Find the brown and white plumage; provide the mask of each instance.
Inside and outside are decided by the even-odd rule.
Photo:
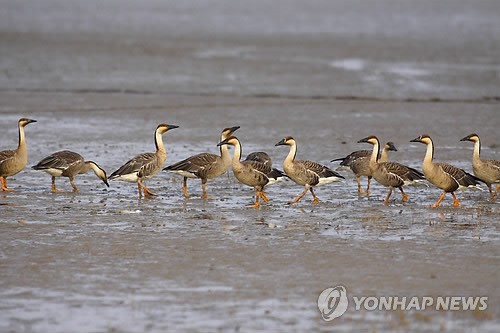
[[[102,180],[105,185],[109,187],[105,170],[103,169],[93,161],[85,161],[82,155],[75,152],[67,150],[56,152],[46,157],[32,167],[35,170],[41,170],[46,172],[52,176],[52,192],[57,192],[55,181],[55,177],[68,177],[73,188],[73,192],[78,192],[78,189],[74,181],[74,177],[79,174],[84,174],[92,169],[96,176]]]
[[[438,207],[447,193],[451,193],[454,200],[452,205],[455,207],[459,207],[460,203],[454,192],[460,189],[472,187],[477,187],[479,183],[480,179],[468,173],[461,169],[445,163],[433,163],[434,151],[434,145],[430,136],[425,134],[418,137],[409,142],[419,142],[427,145],[426,153],[424,159],[422,169],[427,180],[437,187],[444,191],[432,208]]]
[[[296,160],[297,144],[293,137],[289,136],[276,143],[276,146],[285,145],[291,146],[289,152],[283,163],[283,169],[288,177],[298,184],[304,186],[304,191],[288,204],[292,204],[298,202],[309,190],[313,197],[313,203],[319,203],[319,199],[315,194],[313,189],[315,186],[319,186],[344,179],[341,175],[325,166],[313,161],[307,160]]]
[[[156,152],[152,153],[146,153],[140,154],[131,159],[118,169],[111,174],[109,178],[110,180],[117,179],[132,182],[136,182],[138,185],[138,190],[139,198],[142,198],[142,190],[145,197],[154,195],[143,183],[143,181],[152,177],[158,173],[162,168],[167,156],[162,137],[163,134],[172,129],[179,128],[175,125],[161,124],[157,126],[155,133],[155,140]]]
[[[259,161],[249,160],[241,161],[242,148],[240,142],[237,137],[231,136],[218,144],[219,146],[226,145],[230,145],[234,146],[234,155],[232,161],[232,169],[235,176],[240,182],[246,185],[254,187],[255,191],[255,203],[250,207],[259,209],[260,205],[259,199],[262,198],[266,203],[269,201],[264,192],[265,185],[271,184],[276,181],[277,178],[283,176],[282,172],[276,169],[274,169],[269,165]]]
[[[481,146],[480,139],[477,134],[473,133],[461,139],[460,141],[470,141],[474,143],[474,147],[472,159],[472,163],[473,171],[474,175],[486,183],[489,191],[491,200],[495,200],[497,195],[500,190],[500,160],[481,160],[480,156]],[[498,184],[495,191],[492,190],[492,184]]]
[[[36,120],[24,118],[20,118],[18,122],[18,145],[17,149],[13,150],[8,150],[0,151],[0,180],[2,191],[11,191],[11,189],[7,187],[7,177],[12,176],[18,173],[23,170],[26,165],[28,161],[28,153],[24,130],[25,126],[31,123],[36,122]]]
[[[369,162],[372,151],[368,150],[358,150],[360,151],[355,151],[343,158],[334,159],[330,162],[341,161],[339,165],[341,167],[348,167],[354,174],[356,178],[358,190],[358,194],[363,194],[370,195],[370,185],[372,177]],[[397,150],[393,142],[387,142],[384,147],[379,162],[388,162],[388,152],[391,151],[397,151]],[[360,181],[361,176],[365,176],[368,178],[367,183],[367,188],[365,192],[362,188]]]
[[[416,181],[425,179],[423,174],[417,170],[396,162],[381,162],[380,160],[379,139],[375,136],[370,136],[358,141],[359,143],[363,142],[372,144],[373,146],[369,162],[369,167],[371,171],[373,178],[382,185],[389,187],[389,191],[384,201],[385,205],[389,204],[389,199],[394,188],[398,188],[401,192],[402,196],[402,202],[408,201],[408,195],[403,191],[403,186]]]
[[[220,155],[209,153],[201,153],[187,158],[163,169],[183,176],[183,191],[185,198],[189,197],[187,189],[187,178],[199,178],[202,182],[202,198],[207,199],[206,188],[207,179],[215,178],[225,173],[231,165],[231,157],[227,145],[222,145],[220,148]],[[238,125],[233,127],[223,129],[221,133],[220,141],[224,140],[233,134],[236,130],[240,128]]]

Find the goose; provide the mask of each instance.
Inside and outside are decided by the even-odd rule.
[[[77,175],[86,173],[92,169],[96,176],[102,180],[105,185],[109,187],[105,170],[101,168],[98,164],[92,161],[85,161],[81,155],[75,152],[67,150],[63,150],[54,153],[46,157],[32,167],[32,169],[45,171],[52,176],[52,185],[51,189],[53,193],[57,192],[56,184],[55,181],[56,177],[68,177],[74,193],[79,191],[74,181],[74,177]]]
[[[8,150],[0,151],[0,179],[2,191],[11,191],[12,189],[8,188],[7,183],[7,177],[15,175],[24,169],[28,161],[28,154],[26,141],[25,136],[24,127],[29,124],[37,121],[35,120],[26,118],[22,118],[18,120],[18,145],[17,149],[13,150]]]
[[[425,178],[423,174],[417,170],[396,162],[380,162],[379,139],[375,136],[370,136],[358,141],[358,143],[369,143],[373,145],[373,149],[369,161],[369,167],[372,175],[375,180],[384,186],[389,187],[389,191],[383,203],[388,206],[390,197],[394,188],[398,188],[402,195],[402,202],[408,202],[408,195],[404,192],[403,187],[404,186],[419,180],[424,180]]]
[[[356,177],[357,184],[358,190],[358,194],[363,195],[363,194],[370,195],[370,185],[372,177],[369,165],[370,157],[373,151],[369,150],[359,150],[353,152],[345,157],[331,160],[331,162],[342,161],[339,165],[341,167],[347,167],[353,172]],[[391,151],[397,151],[397,150],[393,142],[389,141],[385,145],[379,160],[379,162],[388,162],[388,152]],[[366,191],[363,190],[360,181],[361,176],[365,176],[368,178],[367,183],[367,187]]]
[[[187,158],[163,169],[165,171],[169,171],[183,176],[183,192],[185,199],[190,198],[187,189],[187,178],[197,178],[201,179],[202,187],[202,199],[207,200],[206,185],[208,179],[215,178],[225,173],[231,165],[231,157],[227,145],[223,145],[219,147],[220,149],[220,156],[212,153],[201,153]],[[221,142],[233,134],[241,126],[234,126],[234,127],[222,129],[220,140]]]
[[[238,138],[234,136],[231,136],[218,144],[218,146],[226,145],[230,145],[234,146],[234,155],[232,161],[232,167],[233,173],[238,180],[242,183],[255,188],[255,203],[249,207],[258,209],[260,205],[259,199],[261,198],[266,204],[269,200],[265,194],[264,191],[265,186],[275,183],[279,177],[283,177],[283,173],[277,169],[273,169],[270,165],[258,161],[250,160],[240,161],[242,152],[242,147]]]
[[[297,145],[295,140],[292,136],[287,136],[277,143],[275,146],[287,145],[290,146],[289,152],[283,163],[283,169],[287,176],[299,185],[304,186],[304,191],[288,204],[293,204],[299,201],[309,190],[313,197],[313,204],[317,204],[320,202],[313,189],[315,186],[319,186],[330,183],[340,181],[345,178],[343,176],[323,165],[309,160],[295,160],[297,149]]]
[[[253,152],[247,155],[245,159],[247,161],[256,161],[272,166],[272,160],[270,156],[265,152],[261,151],[256,151],[258,152]]]
[[[480,179],[468,173],[461,169],[446,163],[433,163],[434,151],[434,145],[430,135],[424,134],[410,141],[411,142],[419,142],[427,145],[426,153],[423,162],[422,168],[425,176],[428,181],[437,187],[443,190],[443,192],[437,201],[430,207],[437,208],[447,193],[451,193],[454,207],[459,207],[460,203],[454,192],[460,189],[472,187],[477,188]]]
[[[245,161],[257,161],[265,164],[271,167],[272,167],[272,160],[268,153],[261,151],[256,151],[258,152],[253,152],[248,154],[245,159]],[[283,182],[288,180],[288,176],[281,171],[282,170],[276,169],[281,172],[282,176],[277,177],[275,181],[275,183]]]
[[[143,153],[136,156],[131,159],[110,175],[109,179],[112,180],[116,179],[131,182],[136,182],[138,186],[138,192],[139,198],[142,198],[142,191],[145,197],[155,196],[143,183],[143,180],[151,178],[160,171],[166,159],[167,154],[163,142],[162,135],[168,131],[179,127],[177,125],[159,124],[155,131],[155,140],[156,152],[152,153]]]
[[[474,147],[472,159],[472,163],[473,171],[474,175],[486,183],[487,186],[490,193],[490,199],[494,201],[500,189],[500,160],[481,160],[480,157],[481,145],[479,136],[477,134],[473,133],[461,139],[460,141],[470,141],[474,143]],[[497,184],[495,192],[492,189],[492,184]]]

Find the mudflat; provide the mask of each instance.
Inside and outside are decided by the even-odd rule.
[[[165,166],[199,152],[216,152],[221,128],[240,125],[237,135],[243,146],[243,154],[259,150],[267,151],[278,169],[289,150],[273,145],[289,134],[298,142],[297,158],[314,160],[335,169],[339,165],[329,161],[372,146],[355,142],[371,134],[383,141],[393,141],[398,149],[389,158],[420,170],[426,147],[408,141],[425,132],[435,139],[435,158],[471,172],[472,144],[458,140],[475,131],[482,137],[482,158],[500,159],[497,44],[492,42],[499,30],[493,1],[467,6],[463,16],[427,2],[417,5],[404,0],[388,21],[382,9],[366,8],[356,2],[326,2],[305,8],[300,2],[282,3],[289,13],[303,13],[298,23],[258,1],[251,12],[244,2],[219,2],[211,8],[175,0],[168,9],[162,2],[107,2],[94,8],[93,3],[40,1],[20,11],[18,1],[6,4],[0,18],[0,150],[16,148],[18,119],[25,116],[39,121],[26,127],[30,162],[24,171],[7,180],[14,191],[0,194],[0,331],[55,332],[261,331],[496,332],[500,326],[499,266],[500,262],[499,203],[490,201],[487,190],[458,192],[462,207],[453,209],[448,195],[439,209],[430,208],[442,192],[433,186],[408,187],[409,202],[403,204],[397,190],[388,206],[382,205],[387,189],[373,181],[371,196],[358,196],[353,174],[340,169],[346,180],[316,188],[321,204],[312,206],[309,194],[295,206],[286,204],[304,189],[290,181],[265,188],[270,201],[258,210],[251,209],[254,190],[237,182],[231,173],[208,182],[208,201],[202,201],[200,181],[189,180],[190,200],[182,198],[182,178],[164,171],[145,183],[158,196],[139,201],[135,184],[111,180],[109,189],[91,173],[75,177],[80,193],[72,193],[67,179],[57,178],[59,193],[50,193],[50,176],[29,167],[56,150],[73,149],[111,173],[136,154],[154,150],[153,131],[159,123],[176,124],[179,128],[163,135],[168,156]],[[407,297],[488,296],[487,310],[356,310],[352,297]],[[346,286],[350,302],[346,314],[329,322],[323,321],[316,302],[322,290],[339,285]],[[390,27],[394,23],[411,22],[398,30]],[[364,18],[360,26],[345,18]]]

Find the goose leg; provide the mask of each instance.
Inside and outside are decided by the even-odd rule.
[[[441,202],[444,198],[446,194],[446,192],[443,192],[435,204],[430,207],[433,208],[437,208],[439,206]]]
[[[389,199],[392,194],[392,190],[393,190],[391,186],[389,189],[389,191],[384,201],[384,205],[388,205],[389,203]]]
[[[79,192],[79,191],[75,183],[74,182],[74,177],[69,177],[70,182],[73,188],[73,191],[74,193]]]
[[[460,203],[458,199],[456,197],[454,193],[455,192],[451,192],[451,194],[453,198],[453,207],[460,207]]]
[[[290,205],[295,203],[302,199],[303,196],[307,193],[308,189],[306,188],[302,193],[290,202],[288,204]]]
[[[183,177],[183,193],[185,198],[189,198],[189,195],[187,189],[187,177]]]
[[[315,194],[312,187],[309,189],[313,197],[313,199],[312,203],[315,204],[319,204],[320,202],[320,201],[316,195]]]
[[[496,189],[494,192],[491,190],[490,191],[491,195],[491,199],[493,202],[496,198],[498,194],[499,191],[500,193],[500,185],[498,185],[497,184]]]
[[[261,198],[262,198],[264,202],[268,203],[269,201],[269,200],[263,191],[259,191],[259,194]]]
[[[367,186],[366,193],[367,197],[370,193],[370,185],[372,177],[373,176],[368,176]]]
[[[144,192],[144,196],[147,197],[155,196],[155,194],[148,189],[145,185],[140,182],[141,186],[142,187]]]
[[[404,191],[402,187],[399,188],[402,194],[402,201],[403,203],[408,201],[409,200],[408,196]]]
[[[12,191],[12,189],[9,189],[7,186],[7,184],[6,177],[2,177],[4,176],[0,177],[1,187],[2,187],[2,191]]]
[[[254,205],[251,205],[247,207],[252,208],[259,209],[260,205],[259,200],[260,194],[259,196],[259,192],[260,191],[256,190],[255,197],[255,201]]]
[[[55,180],[56,182],[56,177],[52,176],[51,179],[52,177],[52,182],[51,191],[54,193],[58,192],[57,191],[56,185]]]
[[[140,200],[142,197],[142,190],[141,186],[140,181],[137,182],[138,188],[138,194]]]
[[[356,178],[358,190],[358,195],[361,195],[365,193],[361,186],[360,178],[361,177],[356,175]]]
[[[207,181],[206,179],[202,179],[202,198],[203,200],[207,200],[206,185]]]

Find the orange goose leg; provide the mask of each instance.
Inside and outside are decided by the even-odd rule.
[[[392,194],[392,190],[393,190],[391,186],[389,189],[389,191],[384,201],[384,205],[388,205],[389,203],[389,199]]]
[[[7,184],[6,177],[1,176],[0,179],[2,190],[3,191],[12,191],[12,189],[9,189],[7,186]]]
[[[458,199],[456,197],[454,193],[455,192],[451,192],[451,194],[453,198],[453,207],[460,207],[460,203]]]
[[[269,202],[269,200],[263,191],[259,191],[259,194],[263,201],[267,203]]]
[[[402,194],[402,201],[403,203],[408,201],[409,199],[408,195],[405,193],[402,187],[399,188]]]
[[[52,182],[51,191],[54,193],[58,192],[57,191],[55,180],[57,179],[53,176],[52,177]]]
[[[309,189],[313,197],[313,199],[312,203],[315,204],[319,204],[320,202],[320,201],[316,195],[315,194],[312,187]]]
[[[290,202],[288,204],[290,205],[295,203],[302,199],[305,194],[307,193],[308,189],[306,188],[302,193]]]
[[[74,193],[79,192],[79,191],[75,183],[74,184],[74,179],[73,177],[69,177],[70,182],[73,188],[73,191]]]
[[[187,177],[183,177],[183,193],[185,198],[189,198],[189,196],[187,188]]]
[[[441,202],[444,198],[446,194],[446,192],[443,192],[435,204],[430,207],[433,208],[437,208],[439,206]]]
[[[205,179],[203,179],[202,182],[202,198],[203,200],[207,200],[206,184],[207,180]]]
[[[255,203],[252,205],[251,205],[247,207],[252,208],[259,209],[260,205],[259,200],[260,197],[259,192],[260,191],[256,190],[255,195]]]

